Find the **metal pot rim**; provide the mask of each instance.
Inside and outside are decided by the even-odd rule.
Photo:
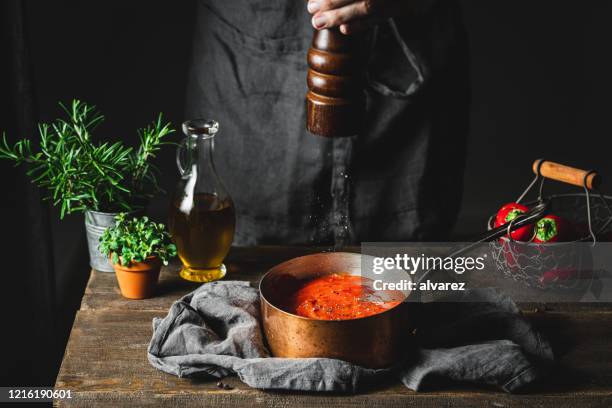
[[[121,214],[123,212],[110,212],[91,210],[86,210],[86,212],[97,214],[105,215],[109,215],[108,216]]]
[[[397,305],[380,313],[368,316],[349,319],[332,320],[316,319],[302,316],[288,312],[282,309],[274,304],[264,296],[262,289],[262,283],[274,269],[288,262],[301,258],[305,258],[315,256],[338,254],[362,257],[364,254],[349,252],[321,252],[318,253],[306,255],[290,259],[274,266],[265,273],[259,282],[258,287],[260,300],[264,302],[274,309],[289,317],[302,320],[318,322],[318,324],[341,324],[342,322],[361,321],[378,318],[382,315],[389,313],[399,308],[405,301],[401,302]]]

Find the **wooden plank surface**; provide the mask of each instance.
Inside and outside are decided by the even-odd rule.
[[[260,405],[282,407],[327,405],[333,407],[355,406],[362,407],[378,407],[414,405],[428,407],[464,407],[473,406],[518,407],[530,406],[555,407],[612,407],[612,310],[601,305],[524,305],[526,315],[552,339],[560,364],[555,376],[525,395],[510,395],[492,389],[457,386],[437,392],[414,393],[397,383],[392,382],[356,395],[274,392],[251,389],[234,377],[222,380],[235,388],[231,390],[218,390],[215,381],[177,378],[154,369],[147,361],[146,349],[152,334],[151,322],[154,317],[163,317],[173,301],[197,287],[178,278],[176,264],[162,270],[158,296],[149,300],[129,301],[120,296],[114,274],[92,273],[80,310],[77,315],[55,387],[73,390],[73,399],[55,401],[56,406],[205,406],[234,407]],[[298,248],[256,248],[252,249],[234,249],[228,261],[228,279],[258,281],[262,273],[277,262],[318,250]]]

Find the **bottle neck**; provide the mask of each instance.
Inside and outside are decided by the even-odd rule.
[[[200,136],[195,141],[194,163],[198,165],[201,174],[210,171],[215,171],[213,154],[214,152],[214,136],[208,136],[204,137]]]

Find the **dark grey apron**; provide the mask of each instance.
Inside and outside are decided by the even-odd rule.
[[[417,18],[389,21],[379,25],[374,34],[372,58],[368,70],[367,109],[366,126],[357,137],[333,140],[310,135],[305,129],[306,53],[313,33],[304,1],[270,0],[231,1],[200,0],[188,92],[187,114],[191,117],[204,117],[220,121],[220,131],[216,139],[215,156],[217,168],[235,202],[237,213],[236,245],[285,243],[340,244],[375,241],[424,240],[445,239],[455,221],[461,197],[468,115],[469,92],[465,38],[453,1],[438,2],[427,14]]]

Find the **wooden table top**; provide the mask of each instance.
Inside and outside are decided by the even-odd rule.
[[[54,401],[54,406],[84,406],[107,405],[115,407],[150,406],[212,406],[216,407],[269,406],[281,407],[314,406],[342,407],[346,406],[373,407],[401,406],[446,407],[470,407],[474,406],[517,407],[533,406],[546,407],[612,407],[612,307],[599,305],[546,305],[520,304],[526,316],[542,329],[551,340],[559,361],[559,369],[546,382],[524,394],[510,395],[495,389],[471,386],[455,386],[432,392],[412,392],[399,383],[392,382],[357,395],[293,392],[263,391],[250,388],[235,377],[224,379],[234,389],[221,391],[212,380],[178,378],[155,369],[148,363],[146,352],[152,333],[152,318],[165,316],[170,305],[181,296],[196,288],[197,284],[186,282],[178,278],[178,264],[162,268],[158,294],[155,298],[137,301],[124,299],[119,292],[114,274],[92,272],[74,324],[55,386],[59,389],[71,389],[73,398]],[[226,263],[228,270],[227,279],[257,281],[268,268],[276,263],[317,250],[292,247],[234,248]]]

